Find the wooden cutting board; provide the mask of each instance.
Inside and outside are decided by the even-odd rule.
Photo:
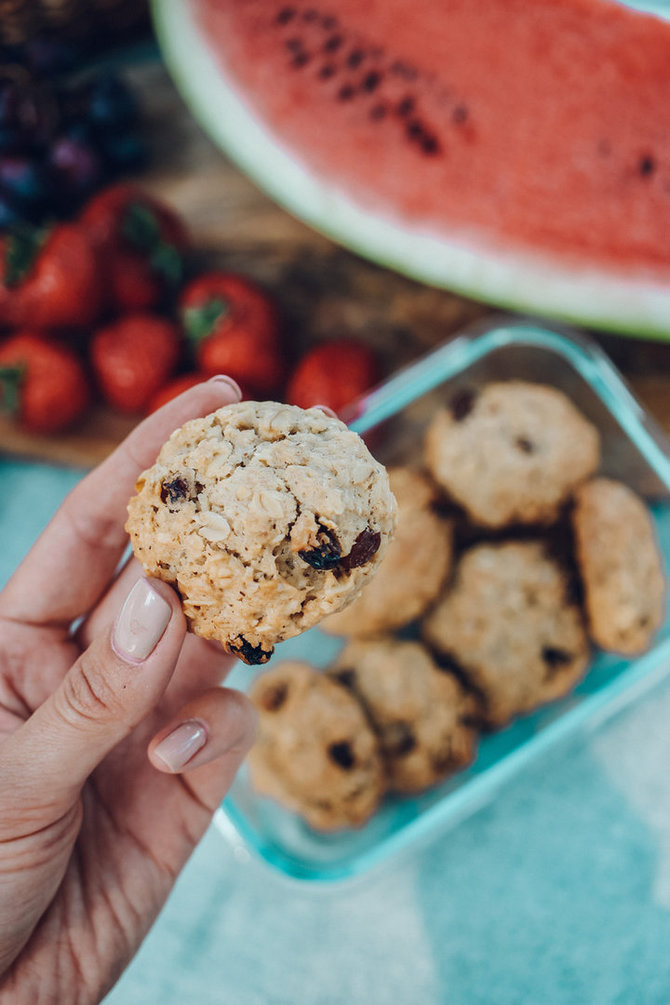
[[[188,112],[159,61],[151,56],[126,68],[128,75],[143,101],[146,134],[151,152],[151,168],[138,179],[147,189],[171,203],[185,218],[193,238],[193,269],[214,265],[239,270],[259,280],[274,293],[283,314],[287,355],[293,360],[320,338],[348,333],[378,349],[386,374],[422,354],[477,318],[494,315],[490,308],[447,292],[426,287],[372,264],[336,246],[280,209],[248,180],[214,147]],[[0,420],[0,452],[89,468],[105,457],[141,417],[122,417],[98,404],[76,430],[52,439],[23,434],[8,420]],[[670,433],[670,346],[608,336],[598,339],[630,381],[636,393],[660,423]]]

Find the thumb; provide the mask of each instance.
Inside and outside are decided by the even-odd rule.
[[[129,593],[112,628],[96,639],[80,656],[55,691],[20,728],[3,742],[0,755],[4,780],[14,778],[21,792],[22,810],[32,806],[40,816],[63,812],[78,795],[82,785],[101,760],[153,709],[171,678],[183,643],[186,627],[177,597],[170,587],[157,580],[149,581],[143,578],[136,582]]]

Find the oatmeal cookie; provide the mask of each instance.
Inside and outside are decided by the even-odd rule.
[[[201,636],[220,640],[227,649],[249,663],[266,662],[278,641],[297,635],[352,600],[380,562],[394,530],[396,508],[385,470],[370,454],[360,437],[320,410],[248,401],[222,408],[208,416],[189,421],[169,438],[154,465],[139,477],[136,494],[129,502],[127,527],[135,554],[148,574],[176,585],[192,630]]]
[[[421,643],[388,638],[353,642],[348,645],[327,673],[355,695],[361,702],[378,737],[387,775],[389,789],[405,793],[415,793],[430,787],[471,762],[474,756],[477,734],[473,721],[478,713],[478,703],[450,672],[441,670]]]
[[[306,664],[287,662],[262,675],[254,684],[250,696],[259,711],[259,736],[248,757],[252,783],[259,792],[272,798],[299,814],[314,828],[327,831],[364,824],[377,808],[385,790],[383,767],[376,738],[358,701],[340,686]]]
[[[588,660],[588,645],[579,609],[567,599],[567,576],[554,560],[548,557],[541,543],[533,541],[478,545],[466,552],[457,567],[455,583],[423,623],[424,639],[442,656],[455,662],[483,698],[486,722],[493,727],[502,726],[515,717],[563,695],[573,687],[585,671]]]
[[[365,585],[360,595],[352,604],[324,621],[321,628],[329,633],[361,637],[379,634],[399,628],[422,615],[438,594],[449,573],[452,551],[452,524],[434,512],[435,488],[425,475],[408,467],[389,468],[390,485],[398,505],[397,530],[377,573]]]
[[[599,435],[594,426],[583,417],[562,392],[549,386],[516,381],[486,384],[480,391],[464,389],[456,393],[449,406],[437,412],[427,431],[425,454],[427,466],[437,481],[478,525],[497,528],[514,523],[551,523],[576,485],[591,475],[598,468],[600,454]]]
[[[644,651],[663,622],[665,611],[665,580],[662,561],[651,516],[644,502],[625,484],[601,476],[577,488],[572,516],[578,561],[583,582],[590,634],[595,642],[605,649],[631,655]]]

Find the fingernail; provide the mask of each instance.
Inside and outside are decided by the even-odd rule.
[[[126,598],[112,633],[112,647],[122,659],[141,662],[151,653],[162,636],[168,624],[171,614],[171,607],[149,583],[146,579],[140,579],[135,584]]]
[[[335,411],[328,406],[319,404],[312,406],[318,409],[325,413],[328,416],[332,418],[336,418],[338,417]]]
[[[217,375],[211,378],[210,377],[210,382],[225,384],[230,388],[235,396],[236,401],[238,402],[242,400],[242,391],[236,381],[226,375]]]
[[[192,719],[181,724],[165,737],[154,749],[153,754],[161,760],[169,770],[175,772],[181,770],[188,762],[205,744],[207,740],[207,732],[203,724]]]

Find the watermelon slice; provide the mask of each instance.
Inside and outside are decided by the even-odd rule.
[[[341,243],[413,277],[497,304],[634,334],[670,336],[670,21],[608,0],[322,0],[188,0],[165,3],[155,0],[154,11],[164,55],[182,91],[206,129],[259,185],[293,213]]]

